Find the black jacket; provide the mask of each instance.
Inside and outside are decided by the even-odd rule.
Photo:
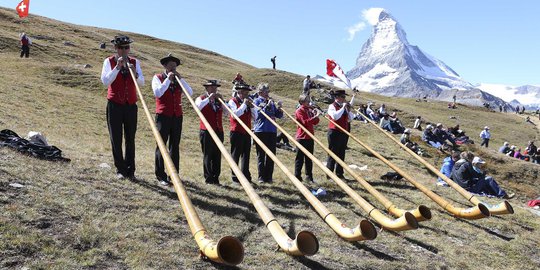
[[[473,186],[478,173],[474,171],[472,163],[463,159],[460,159],[455,163],[451,173],[451,177],[450,178],[464,188],[467,189],[471,188]]]

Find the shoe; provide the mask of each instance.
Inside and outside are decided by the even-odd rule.
[[[258,183],[263,183],[266,182],[262,179],[258,179]]]
[[[441,181],[437,181],[437,186],[448,187],[449,185],[445,182]]]
[[[170,181],[160,180],[159,183],[160,185],[165,186],[172,186],[172,183]]]
[[[126,177],[121,173],[117,173],[116,176],[116,178],[120,180],[120,179],[124,179]]]
[[[310,176],[306,177],[306,181],[307,181],[311,183],[315,183],[314,179],[312,178],[314,177],[308,177]]]
[[[505,194],[503,197],[503,199],[511,199],[515,197],[515,193],[511,193],[509,194]]]

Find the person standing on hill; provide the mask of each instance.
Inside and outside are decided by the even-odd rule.
[[[327,136],[329,148],[332,152],[342,160],[345,160],[345,155],[348,139],[348,135],[340,130],[334,123],[338,125],[349,132],[350,128],[350,121],[354,120],[354,115],[351,111],[352,105],[346,102],[346,94],[345,90],[337,90],[333,92],[334,102],[329,105],[327,114],[333,122],[329,122]],[[327,158],[327,168],[333,172],[335,171],[336,175],[340,178],[344,178],[343,169],[330,155]],[[354,96],[351,102],[353,102]]]
[[[271,58],[272,66],[274,67],[272,67],[274,71],[276,68],[276,56],[275,56]]]
[[[305,79],[303,81],[303,93],[304,95],[308,95],[309,97],[310,91],[311,82],[310,75],[307,75]]]
[[[222,98],[220,94],[216,93],[220,85],[217,80],[209,80],[202,85],[206,88],[206,93],[196,98],[195,102],[196,105],[217,135],[222,143],[224,139],[223,127],[222,123],[223,109],[218,99]],[[219,179],[221,168],[221,153],[215,141],[213,140],[204,123],[200,119],[200,131],[199,135],[203,156],[203,170],[205,181],[205,183],[219,185]]]
[[[165,68],[164,72],[154,75],[152,82],[152,87],[156,102],[156,126],[165,144],[169,143],[169,153],[177,171],[179,171],[179,146],[181,137],[183,117],[182,106],[182,95],[183,91],[181,85],[187,91],[189,95],[193,94],[192,89],[176,70],[178,65],[180,65],[180,60],[170,54],[160,60],[161,65]],[[158,180],[161,185],[171,185],[171,179],[165,172],[165,164],[159,148],[156,145],[155,158],[155,174]],[[180,77],[180,83],[176,80]]]
[[[275,155],[276,151],[277,129],[263,114],[259,112],[254,124],[254,133]],[[283,113],[281,110],[281,102],[275,103],[273,99],[271,99],[269,95],[270,90],[267,83],[259,83],[257,88],[259,92],[259,97],[254,100],[255,106],[260,108],[260,110],[274,120],[283,117]],[[273,183],[273,178],[274,162],[258,144],[256,149],[258,164],[258,179],[259,183]]]
[[[251,137],[247,132],[231,114],[230,119],[230,134],[231,154],[234,160],[238,164],[241,159],[240,168],[245,177],[251,182],[251,175],[249,169],[249,165],[251,146]],[[237,95],[228,101],[228,106],[232,111],[250,130],[252,125],[252,120],[257,118],[257,111],[249,98],[249,92],[251,89],[249,85],[240,83],[235,85],[235,88]],[[233,182],[240,182],[234,172],[231,172]]]
[[[137,127],[137,100],[136,83],[140,85],[144,85],[144,79],[139,60],[128,56],[130,49],[130,45],[133,41],[129,37],[122,35],[118,35],[111,41],[114,45],[117,53],[109,57],[104,60],[101,76],[101,80],[104,85],[108,87],[107,97],[108,101],[106,111],[108,128],[109,132],[115,166],[117,169],[117,178],[121,179],[125,177],[133,178],[135,170],[135,135]],[[122,137],[125,137],[125,157],[122,151]],[[129,69],[134,75],[137,81],[133,81]]]
[[[21,40],[20,38],[21,52],[20,57],[21,59],[24,55],[25,58],[28,58],[30,53],[30,47],[32,44],[32,42],[30,38],[23,32],[20,36]]]
[[[300,107],[296,110],[295,115],[296,120],[311,133],[314,134],[314,125],[319,124],[319,119],[320,111],[316,111],[309,106],[310,98],[308,95],[303,94],[299,96],[299,101]],[[312,164],[312,160],[307,157],[302,151],[298,150],[296,154],[295,163],[295,176],[301,181],[301,173],[304,162],[305,162],[305,167],[306,181],[314,182],[312,171],[313,166]],[[314,140],[310,137],[307,134],[299,125],[296,132],[296,140],[312,154],[314,150]]]
[[[483,131],[480,133],[480,137],[482,140],[482,142],[480,146],[484,146],[484,144],[486,148],[488,148],[490,137],[491,139],[491,135],[489,131],[489,127],[487,126],[485,126]]]

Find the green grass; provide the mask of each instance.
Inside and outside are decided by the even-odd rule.
[[[12,10],[0,9],[0,69],[0,127],[10,129],[23,136],[30,130],[43,132],[51,143],[63,150],[65,156],[72,159],[71,163],[56,163],[34,159],[0,147],[0,268],[61,269],[93,268],[98,269],[190,269],[225,268],[199,258],[197,247],[174,192],[159,186],[153,173],[155,142],[140,105],[136,141],[137,181],[115,180],[114,169],[99,168],[100,163],[113,164],[105,119],[106,90],[99,81],[102,62],[112,51],[98,49],[98,44],[111,39],[118,31],[72,25],[34,16],[20,22]],[[311,230],[320,240],[320,252],[309,258],[295,258],[275,250],[277,246],[241,187],[231,183],[228,166],[223,159],[222,188],[203,184],[200,147],[198,140],[198,119],[186,100],[181,149],[181,176],[192,201],[211,237],[216,240],[227,235],[238,237],[243,242],[246,252],[244,262],[238,267],[248,269],[386,269],[461,268],[484,269],[534,269],[540,267],[536,249],[540,241],[538,217],[526,209],[525,202],[539,195],[538,166],[496,154],[496,150],[504,140],[523,147],[529,139],[538,138],[538,130],[524,124],[523,119],[513,114],[492,113],[479,108],[461,106],[456,110],[448,110],[442,102],[417,103],[412,100],[361,93],[360,100],[387,104],[391,109],[397,109],[404,123],[411,126],[415,115],[422,115],[427,121],[449,125],[458,123],[475,141],[483,125],[490,125],[494,137],[489,149],[469,148],[488,161],[488,170],[503,187],[516,192],[518,196],[511,201],[516,214],[471,221],[455,219],[406,182],[386,182],[379,179],[389,168],[351,141],[346,162],[358,165],[368,165],[368,170],[358,172],[401,208],[411,209],[422,203],[433,209],[433,220],[421,223],[419,230],[396,233],[382,231],[374,241],[348,243],[338,238],[314,211],[279,169],[275,169],[274,185],[254,185],[258,193],[291,237],[301,230]],[[179,70],[198,94],[202,92],[201,82],[208,78],[224,79],[222,92],[228,96],[233,76],[240,71],[249,83],[269,82],[276,99],[282,99],[288,112],[293,112],[303,76],[281,71],[259,69],[215,53],[185,45],[130,33],[135,42],[133,52],[140,59],[147,84],[142,89],[152,111],[154,106],[150,83],[153,74],[162,71],[158,60],[171,51],[185,62]],[[467,201],[451,189],[434,186],[434,176],[369,125],[354,122],[353,132],[377,151],[457,206],[468,207]],[[339,218],[351,228],[367,215],[349,197],[315,167],[316,187],[324,187],[329,194],[320,200]],[[30,36],[43,35],[46,39],[35,39],[30,59],[18,59],[17,32],[26,31]],[[352,179],[349,184],[374,205],[383,211],[382,206]],[[295,154],[278,150],[278,156],[292,171]],[[428,148],[429,161],[438,167],[445,155]],[[325,142],[326,122],[322,119],[315,133]],[[294,132],[294,125],[288,120],[279,120],[289,131]],[[252,151],[251,173],[256,176],[255,150]],[[315,155],[325,161],[326,155],[316,146]],[[77,47],[65,47],[63,40],[74,42]],[[90,64],[92,68],[83,69],[74,65]],[[10,183],[24,184],[23,188],[10,187]],[[497,199],[483,198],[493,204]]]

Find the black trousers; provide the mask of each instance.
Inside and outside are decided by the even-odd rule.
[[[348,139],[348,135],[342,132],[333,129],[329,129],[327,136],[329,148],[333,153],[341,159],[345,161],[345,152],[347,145]],[[343,175],[343,167],[336,163],[334,159],[330,156],[328,156],[327,161],[327,168],[333,172],[335,168],[336,175],[341,176]]]
[[[137,115],[138,109],[136,104],[131,105],[127,104],[122,105],[108,100],[106,111],[107,121],[115,167],[117,168],[117,172],[127,177],[133,176],[135,171],[135,135],[137,127]],[[123,137],[125,140],[125,156],[123,153],[122,149]]]
[[[491,139],[482,139],[482,142],[480,146],[484,146],[484,144],[486,148],[487,148],[489,144],[489,140]]]
[[[20,58],[21,57],[22,59],[23,55],[26,59],[27,58],[29,57],[30,50],[29,45],[22,45],[21,50]]]
[[[236,132],[230,132],[231,153],[234,160],[239,165],[242,172],[247,179],[251,182],[251,175],[249,169],[249,165],[251,145],[251,138],[249,134]],[[232,171],[232,181],[239,182],[237,176]]]
[[[271,182],[273,174],[274,167],[274,163],[272,159],[268,157],[264,150],[258,145],[256,145],[256,149],[258,164],[258,179],[267,182]],[[276,154],[276,133],[270,132],[259,132],[254,134],[270,149],[272,153]]]
[[[281,132],[276,136],[276,143],[278,143],[282,141],[283,141],[284,144],[289,145],[290,143],[289,139]]]
[[[168,148],[168,152],[178,173],[179,170],[179,146],[181,138],[183,116],[178,117],[174,116],[167,116],[160,114],[156,114],[156,125],[162,139],[165,144],[169,143]],[[155,157],[155,174],[158,180],[163,181],[167,180],[167,175],[165,172],[165,166],[163,157],[160,152],[159,147],[156,146]]]
[[[219,184],[219,179],[221,168],[221,153],[219,149],[207,130],[200,130],[200,141],[203,154],[203,171],[206,184],[207,183]],[[215,131],[222,143],[224,139],[223,132]]]
[[[313,165],[312,160],[305,155],[300,149],[297,150],[295,161],[295,175],[299,180],[303,179],[301,177],[301,173],[304,162],[305,162],[305,175],[306,175],[308,179],[312,180],[313,178],[312,171]],[[314,140],[310,139],[299,139],[298,142],[311,153],[315,152],[314,151]]]

